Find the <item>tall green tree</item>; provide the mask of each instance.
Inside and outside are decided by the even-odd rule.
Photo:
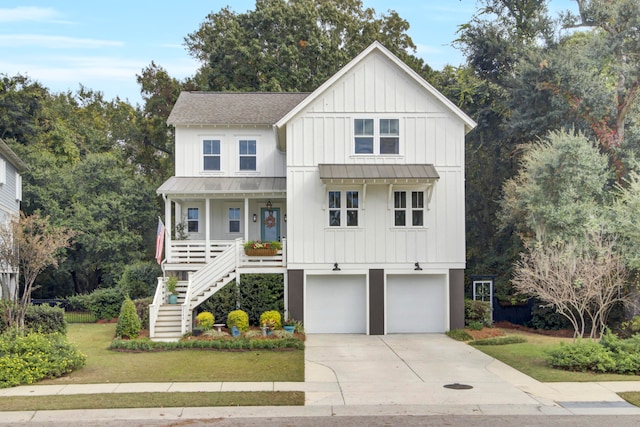
[[[188,35],[185,40],[189,53],[203,64],[195,78],[200,89],[220,91],[313,91],[349,61],[375,40],[379,41],[418,71],[424,71],[424,63],[406,52],[415,50],[415,46],[407,33],[409,23],[393,11],[378,17],[373,9],[363,7],[361,0],[256,0],[255,10],[244,13],[235,13],[228,7],[209,15],[197,31]]]

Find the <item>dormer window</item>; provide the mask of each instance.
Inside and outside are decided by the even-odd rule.
[[[397,155],[400,151],[400,142],[399,119],[380,119],[377,122],[373,119],[366,118],[362,119],[354,119],[354,154],[364,154]]]

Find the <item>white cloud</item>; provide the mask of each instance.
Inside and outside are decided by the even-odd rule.
[[[14,22],[35,21],[39,22],[46,21],[52,21],[61,15],[57,11],[52,8],[32,7],[17,7],[12,9],[4,8],[0,8],[0,22]]]
[[[7,35],[0,35],[0,46],[7,47],[17,47],[33,46],[51,49],[84,48],[111,47],[116,47],[123,46],[124,43],[115,41],[101,40],[82,38],[77,38],[62,36],[43,35],[31,34],[9,34]]]

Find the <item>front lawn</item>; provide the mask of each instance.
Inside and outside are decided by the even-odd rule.
[[[613,374],[600,374],[585,372],[572,372],[551,368],[545,360],[546,351],[559,346],[561,342],[573,342],[571,338],[559,338],[506,329],[504,332],[509,336],[520,336],[525,338],[528,342],[516,344],[475,346],[475,348],[493,357],[541,382],[579,382],[602,381],[640,381],[640,376]]]
[[[222,381],[244,382],[251,381],[259,382],[268,381],[304,381],[304,350],[273,351],[269,350],[259,350],[232,352],[228,351],[196,350],[132,353],[107,350],[115,333],[115,324],[69,324],[67,334],[69,341],[77,345],[80,351],[87,355],[87,362],[85,367],[61,378],[43,381],[39,384],[64,384],[138,382],[184,382],[197,381],[201,382]]]

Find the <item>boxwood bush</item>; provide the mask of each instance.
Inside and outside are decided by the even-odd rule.
[[[260,315],[260,325],[264,325],[265,323],[273,325],[273,329],[281,329],[282,327],[281,314],[277,311],[272,310],[264,312]]]
[[[304,349],[304,342],[298,339],[290,337],[281,338],[259,339],[253,339],[245,337],[230,339],[198,340],[183,340],[176,342],[156,342],[152,341],[147,338],[130,340],[115,339],[111,342],[110,349],[120,351],[135,351],[139,352],[150,351],[166,351],[190,349],[242,350],[267,349]]]
[[[47,378],[55,378],[71,372],[83,366],[86,362],[86,356],[77,350],[75,346],[67,341],[66,337],[60,333],[46,334],[33,333],[26,335],[22,335],[8,332],[0,336],[0,388],[31,384]]]
[[[128,297],[123,301],[118,318],[118,321],[115,332],[116,336],[120,338],[137,338],[141,329],[141,321],[137,314],[136,307],[132,300]]]

